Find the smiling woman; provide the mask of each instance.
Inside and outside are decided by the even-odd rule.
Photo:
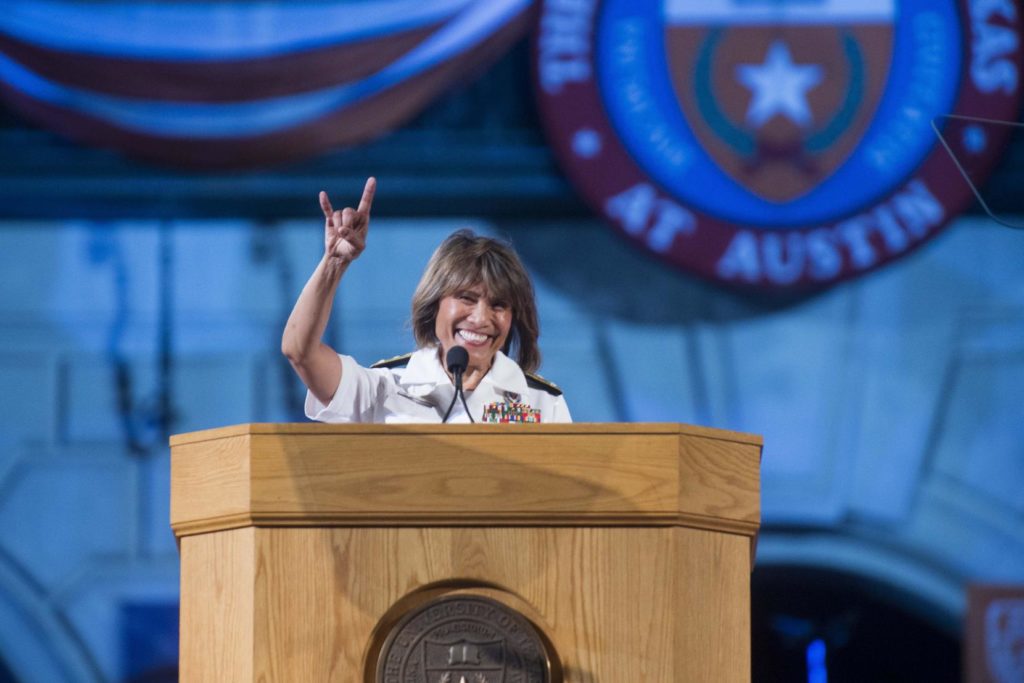
[[[435,251],[412,298],[412,327],[418,350],[365,369],[349,356],[338,353],[322,341],[340,279],[349,266],[364,250],[376,180],[368,179],[359,206],[335,212],[325,192],[319,195],[325,218],[325,254],[300,295],[286,325],[282,340],[282,351],[307,387],[306,416],[324,422],[441,422],[454,397],[455,386],[445,361],[449,349],[459,345],[467,351],[469,362],[462,379],[466,402],[449,415],[448,422],[571,422],[570,412],[559,388],[531,373],[540,365],[539,330],[533,287],[522,263],[509,244],[464,230],[451,234]]]

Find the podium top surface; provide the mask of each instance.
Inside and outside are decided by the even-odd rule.
[[[594,423],[538,424],[330,424],[314,422],[300,423],[246,423],[172,435],[169,442],[172,447],[199,442],[245,435],[268,434],[292,435],[307,434],[327,435],[336,434],[400,434],[449,435],[491,433],[507,435],[535,435],[636,434],[640,433],[673,435],[680,434],[709,438],[761,447],[764,443],[761,436],[747,433],[676,423]]]
[[[179,536],[243,527],[405,526],[681,526],[755,537],[760,523],[760,437],[729,431],[669,423],[494,425],[338,425],[305,423],[297,424],[244,424],[178,435],[171,438],[171,526]]]

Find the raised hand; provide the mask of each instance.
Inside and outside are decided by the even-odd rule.
[[[370,211],[377,183],[373,176],[367,179],[357,210],[347,207],[339,211],[334,211],[326,191],[320,191],[319,199],[325,218],[325,256],[338,265],[347,265],[357,258],[365,247],[370,217]]]

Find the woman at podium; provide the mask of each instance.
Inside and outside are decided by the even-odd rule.
[[[434,252],[412,297],[412,325],[417,351],[363,368],[350,356],[340,354],[322,341],[340,279],[365,247],[376,180],[368,178],[358,207],[335,211],[325,191],[318,196],[325,218],[325,252],[303,289],[286,324],[282,339],[282,351],[308,389],[305,408],[308,418],[326,422],[404,423],[459,422],[571,422],[571,417],[563,394],[556,386],[532,373],[540,364],[539,327],[532,283],[516,253],[508,244],[464,230],[453,233]],[[461,380],[462,396],[456,394],[456,380]]]

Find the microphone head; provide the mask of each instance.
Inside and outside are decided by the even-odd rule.
[[[454,375],[458,376],[465,372],[468,365],[469,358],[466,349],[459,345],[455,345],[448,350],[446,356],[446,365],[449,371]]]

